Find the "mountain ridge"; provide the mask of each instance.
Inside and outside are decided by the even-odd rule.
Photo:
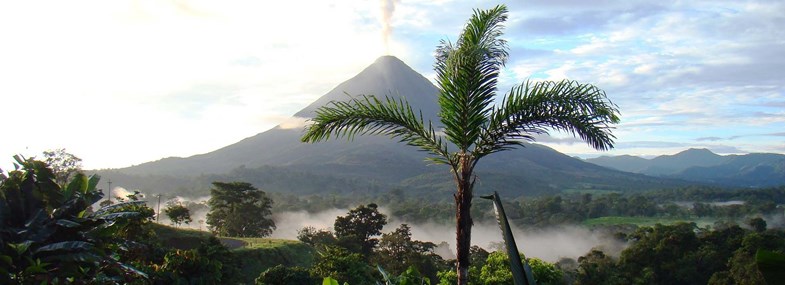
[[[416,148],[382,136],[359,136],[348,142],[344,139],[335,139],[314,144],[300,143],[303,129],[299,127],[291,128],[282,124],[273,128],[211,152],[184,158],[167,158],[116,170],[116,172],[143,177],[151,175],[166,175],[175,177],[226,174],[238,168],[257,169],[264,167],[273,167],[277,169],[289,169],[339,179],[355,179],[371,181],[385,187],[402,187],[419,189],[423,192],[440,191],[454,187],[447,167],[430,166],[424,161],[425,155]],[[480,183],[511,196],[535,193],[557,192],[569,189],[641,190],[686,185],[683,181],[650,177],[605,168],[565,155],[545,146],[527,143],[523,148],[489,156],[478,163],[477,170]],[[404,99],[410,103],[415,111],[421,110],[424,118],[433,120],[435,128],[442,124],[437,119],[438,108],[438,89],[427,79],[393,56],[383,56],[355,76],[337,86],[295,114],[295,118],[311,118],[317,107],[335,100],[348,100],[357,95],[389,96],[394,99]],[[496,177],[487,180],[482,177]]]
[[[726,186],[755,187],[763,187],[776,186],[785,184],[785,155],[773,153],[753,153],[741,155],[734,154],[725,156],[716,154],[707,149],[697,149],[691,148],[675,154],[658,156],[650,159],[627,155],[621,156],[605,156],[587,159],[585,161],[613,169],[657,177],[671,178],[704,183],[708,183]]]

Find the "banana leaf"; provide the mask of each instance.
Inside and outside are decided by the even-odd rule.
[[[128,201],[130,202],[125,202],[111,205],[109,206],[103,207],[99,210],[95,211],[94,216],[100,216],[107,213],[112,211],[113,210],[121,208],[128,206],[139,205],[146,205],[146,201]]]
[[[758,268],[763,275],[768,284],[780,284],[785,278],[785,254],[778,253],[759,249],[756,253],[756,257],[755,257]]]
[[[503,236],[507,253],[510,263],[510,267],[513,277],[514,285],[536,285],[536,283],[531,269],[526,260],[521,258],[518,249],[502,204],[497,192],[495,190],[492,195],[485,196],[481,196],[481,198],[488,199],[493,201],[496,214]]]
[[[338,281],[330,277],[325,277],[323,280],[322,285],[339,285]]]
[[[62,242],[59,242],[40,247],[36,251],[36,253],[51,251],[71,251],[86,250],[90,250],[95,247],[92,243],[81,241],[66,241]]]

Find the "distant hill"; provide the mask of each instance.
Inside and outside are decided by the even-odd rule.
[[[689,149],[673,155],[664,155],[649,159],[626,155],[620,156],[605,156],[585,160],[588,162],[613,169],[659,177],[678,179],[728,186],[745,187],[763,187],[785,185],[785,155],[769,153],[754,153],[742,155],[730,155],[724,156],[718,155],[706,149]]]
[[[424,161],[425,153],[387,137],[357,137],[354,141],[336,140],[313,144],[299,143],[305,125],[292,126],[292,122],[301,122],[313,116],[315,108],[336,100],[348,100],[351,95],[365,94],[405,99],[416,109],[421,109],[424,118],[433,120],[436,126],[440,125],[437,119],[438,104],[437,99],[438,89],[428,80],[395,57],[383,56],[352,78],[341,84],[296,114],[289,122],[215,151],[185,158],[167,158],[121,169],[100,172],[106,177],[126,187],[134,188],[145,183],[142,187],[159,188],[152,191],[189,190],[204,193],[209,184],[200,186],[194,184],[205,184],[205,179],[233,179],[251,181],[258,187],[275,191],[297,193],[341,192],[342,188],[348,193],[367,187],[369,191],[383,191],[397,187],[423,193],[445,196],[439,193],[455,191],[447,166],[429,165]],[[555,193],[565,190],[591,189],[596,190],[642,190],[687,185],[684,181],[656,178],[609,169],[567,156],[542,145],[528,144],[524,148],[488,156],[477,165],[478,182],[476,192],[481,193],[496,191],[509,197]],[[172,181],[167,185],[148,181]],[[134,182],[135,177],[146,180],[142,182]]]

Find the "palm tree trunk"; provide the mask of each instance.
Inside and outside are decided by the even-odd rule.
[[[471,160],[466,155],[462,155],[460,159],[460,166],[456,174],[457,192],[455,196],[456,203],[457,237],[457,265],[458,285],[468,285],[469,254],[471,245],[471,228],[473,224],[470,213],[473,186],[472,175],[472,169]]]

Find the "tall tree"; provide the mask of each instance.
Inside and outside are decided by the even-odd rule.
[[[340,244],[345,245],[346,248],[359,245],[359,250],[365,257],[369,257],[379,240],[373,237],[381,235],[381,231],[387,222],[386,215],[380,213],[376,204],[372,203],[367,205],[361,205],[356,208],[349,211],[346,216],[340,216],[336,218],[334,225],[335,234]]]
[[[210,211],[207,215],[207,222],[212,231],[220,235],[228,236],[247,237],[262,237],[270,235],[275,228],[275,224],[271,217],[272,198],[267,197],[266,193],[254,187],[249,183],[241,182],[233,182],[229,183],[219,182],[213,182],[213,188],[211,188],[211,197],[207,204],[210,206]]]
[[[43,151],[44,160],[50,167],[54,173],[56,183],[62,186],[66,184],[71,176],[81,171],[81,163],[82,159],[68,152],[63,148],[58,149]]]
[[[612,125],[619,122],[617,107],[607,99],[605,92],[592,85],[566,80],[555,82],[550,81],[526,82],[512,88],[499,105],[494,105],[498,75],[508,56],[506,40],[501,39],[503,24],[507,18],[507,8],[503,5],[487,10],[476,10],[455,43],[443,40],[436,50],[436,82],[439,89],[438,101],[440,108],[439,115],[443,128],[434,128],[432,121],[425,122],[421,113],[416,114],[406,100],[387,97],[383,100],[371,95],[362,95],[345,102],[333,102],[318,109],[301,141],[308,142],[324,141],[333,136],[352,138],[356,135],[388,135],[430,153],[429,160],[450,166],[457,189],[454,195],[456,205],[457,257],[458,284],[467,284],[472,221],[470,211],[475,178],[473,171],[479,159],[493,153],[524,145],[522,141],[534,141],[534,135],[547,133],[549,129],[570,133],[582,139],[595,149],[606,150],[613,147]]]
[[[189,209],[180,203],[171,201],[167,206],[164,212],[170,220],[172,224],[178,226],[183,223],[188,224],[193,221],[192,220]]]

